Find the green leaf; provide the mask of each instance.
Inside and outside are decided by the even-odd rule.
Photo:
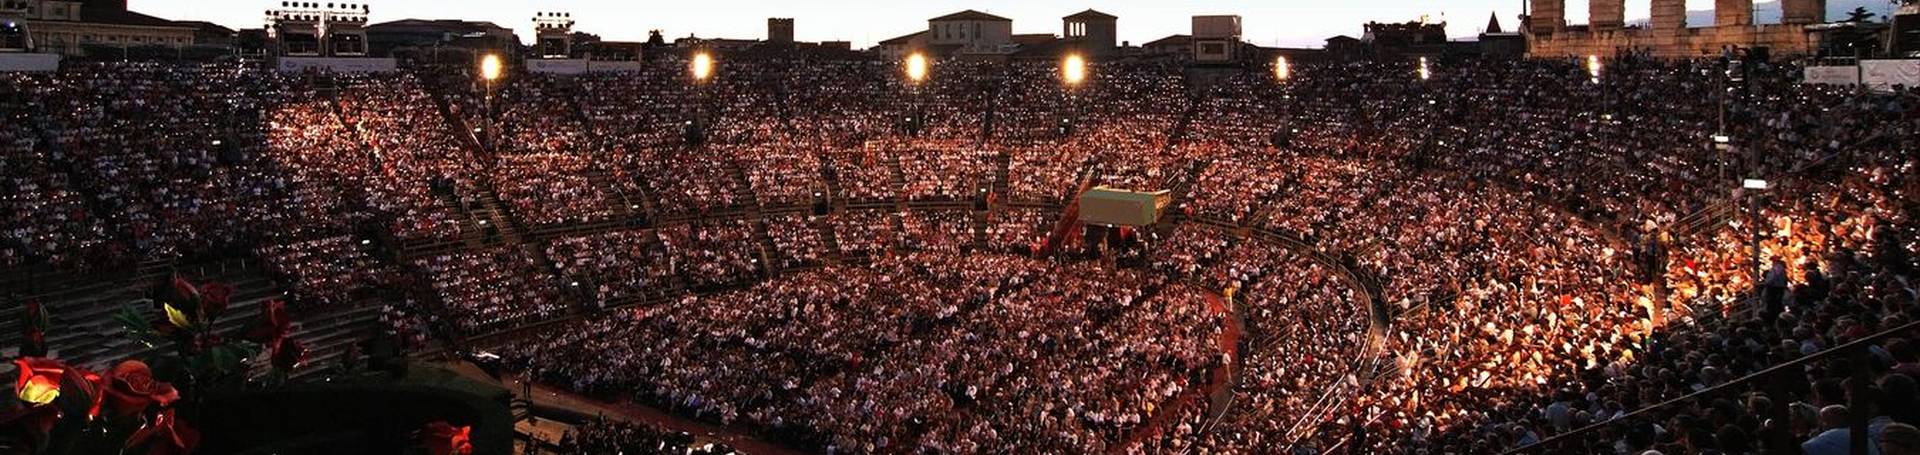
[[[153,330],[149,322],[129,303],[122,305],[121,309],[114,317],[129,333],[152,333]]]
[[[156,333],[149,321],[137,310],[130,304],[123,304],[122,309],[113,316],[120,324],[130,337],[141,343],[146,347],[151,348],[159,345],[165,339]]]
[[[213,368],[222,375],[238,370],[240,365],[240,359],[244,353],[239,352],[237,347],[230,345],[221,345],[210,350],[213,361]]]

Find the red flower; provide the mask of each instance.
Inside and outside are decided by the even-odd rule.
[[[91,418],[97,415],[101,398],[99,391],[100,376],[81,369],[72,368],[55,360],[35,357],[23,357],[12,361],[19,369],[13,392],[18,401],[16,406],[0,411],[0,428],[15,427],[30,429],[33,435],[45,435],[64,415],[81,414]]]
[[[189,281],[177,274],[171,277],[170,283],[171,287],[171,293],[166,296],[161,303],[179,304],[196,301],[200,298],[198,289]]]
[[[305,345],[295,340],[283,340],[279,343],[275,344],[270,353],[272,366],[277,369],[284,371],[292,369],[305,361],[307,356],[307,351]]]
[[[49,404],[59,396],[62,380],[70,368],[56,360],[36,357],[23,357],[13,361],[19,370],[14,389],[15,396],[21,400],[35,406]]]
[[[226,310],[235,291],[234,287],[227,284],[215,282],[209,282],[200,286],[197,291],[199,298],[199,312],[204,319],[211,321]]]
[[[179,398],[178,392],[168,383],[154,380],[150,369],[145,363],[135,360],[128,360],[120,363],[110,370],[107,379],[106,395],[110,398],[108,402],[119,416],[131,415],[145,410],[151,405],[156,404],[165,407]]]
[[[290,320],[286,314],[285,303],[279,300],[272,300],[262,306],[261,312],[253,327],[245,334],[245,339],[266,345],[271,349],[287,336],[290,332]]]
[[[422,435],[426,446],[430,455],[469,455],[473,451],[470,438],[471,426],[456,427],[444,421],[437,421],[428,424]]]
[[[126,448],[133,449],[144,445],[148,448],[145,453],[149,455],[182,455],[190,453],[195,449],[200,441],[200,433],[176,418],[173,409],[168,409],[159,413],[154,420],[133,433],[127,440]]]
[[[105,395],[103,388],[106,380],[100,375],[93,372],[76,368],[70,369],[69,374],[65,375],[62,382],[62,386],[65,391],[63,395],[65,399],[69,399],[72,404],[64,407],[65,411],[82,412],[90,419],[99,416]]]

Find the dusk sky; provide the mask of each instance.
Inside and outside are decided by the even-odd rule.
[[[925,19],[965,9],[975,9],[1014,19],[1014,33],[1060,33],[1060,17],[1092,7],[1119,17],[1120,39],[1136,44],[1189,31],[1192,14],[1236,14],[1243,17],[1246,39],[1254,44],[1317,48],[1325,38],[1337,35],[1359,36],[1364,21],[1415,21],[1424,15],[1433,21],[1447,20],[1449,33],[1456,37],[1473,37],[1485,26],[1490,13],[1497,13],[1504,27],[1514,28],[1524,0],[1252,0],[1176,1],[1116,0],[1099,2],[1020,0],[839,0],[709,0],[687,1],[637,0],[343,0],[372,5],[373,23],[410,18],[440,18],[490,21],[518,31],[524,41],[530,39],[531,19],[537,11],[567,11],[578,21],[576,29],[612,40],[643,40],[650,29],[662,29],[670,39],[688,36],[763,39],[767,17],[795,17],[797,38],[805,41],[846,40],[858,47],[926,28]],[[133,10],[169,19],[210,21],[235,28],[261,28],[266,9],[279,6],[279,0],[130,0]],[[1568,15],[1572,23],[1585,23],[1586,0],[1568,0]],[[1629,20],[1644,17],[1651,0],[1627,0]],[[1689,9],[1711,9],[1713,0],[1688,0]]]

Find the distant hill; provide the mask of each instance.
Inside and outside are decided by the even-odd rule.
[[[1859,7],[1865,7],[1870,11],[1880,15],[1879,19],[1884,20],[1894,7],[1886,0],[1829,0],[1827,7],[1827,21],[1838,20],[1846,17],[1849,12]],[[1779,1],[1755,3],[1755,23],[1778,23],[1782,15],[1782,9]],[[1714,23],[1714,10],[1688,10],[1687,15],[1687,23],[1693,27],[1706,26]],[[1647,25],[1649,21],[1646,17],[1629,21],[1633,25]]]

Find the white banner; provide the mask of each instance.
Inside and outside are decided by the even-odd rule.
[[[589,65],[589,71],[600,72],[634,72],[643,70],[643,62],[637,61],[592,61]]]
[[[335,58],[313,57],[280,57],[278,69],[282,72],[299,72],[314,70],[342,73],[387,72],[394,71],[397,67],[396,59],[391,58]]]
[[[527,70],[534,73],[553,74],[581,74],[588,71],[588,61],[583,59],[527,59],[526,64]]]
[[[1894,86],[1903,86],[1910,89],[1916,87],[1920,87],[1920,60],[1866,60],[1861,63],[1864,82],[1871,89],[1884,91],[1889,90]]]
[[[642,62],[634,61],[599,61],[583,59],[527,59],[526,64],[528,71],[538,73],[571,75],[592,72],[607,72],[640,71],[643,67]]]
[[[1805,67],[1803,83],[1809,84],[1828,85],[1854,85],[1859,83],[1859,68],[1852,66],[1819,66],[1815,67]]]
[[[58,70],[61,57],[57,54],[31,53],[0,53],[0,72],[53,72]]]

